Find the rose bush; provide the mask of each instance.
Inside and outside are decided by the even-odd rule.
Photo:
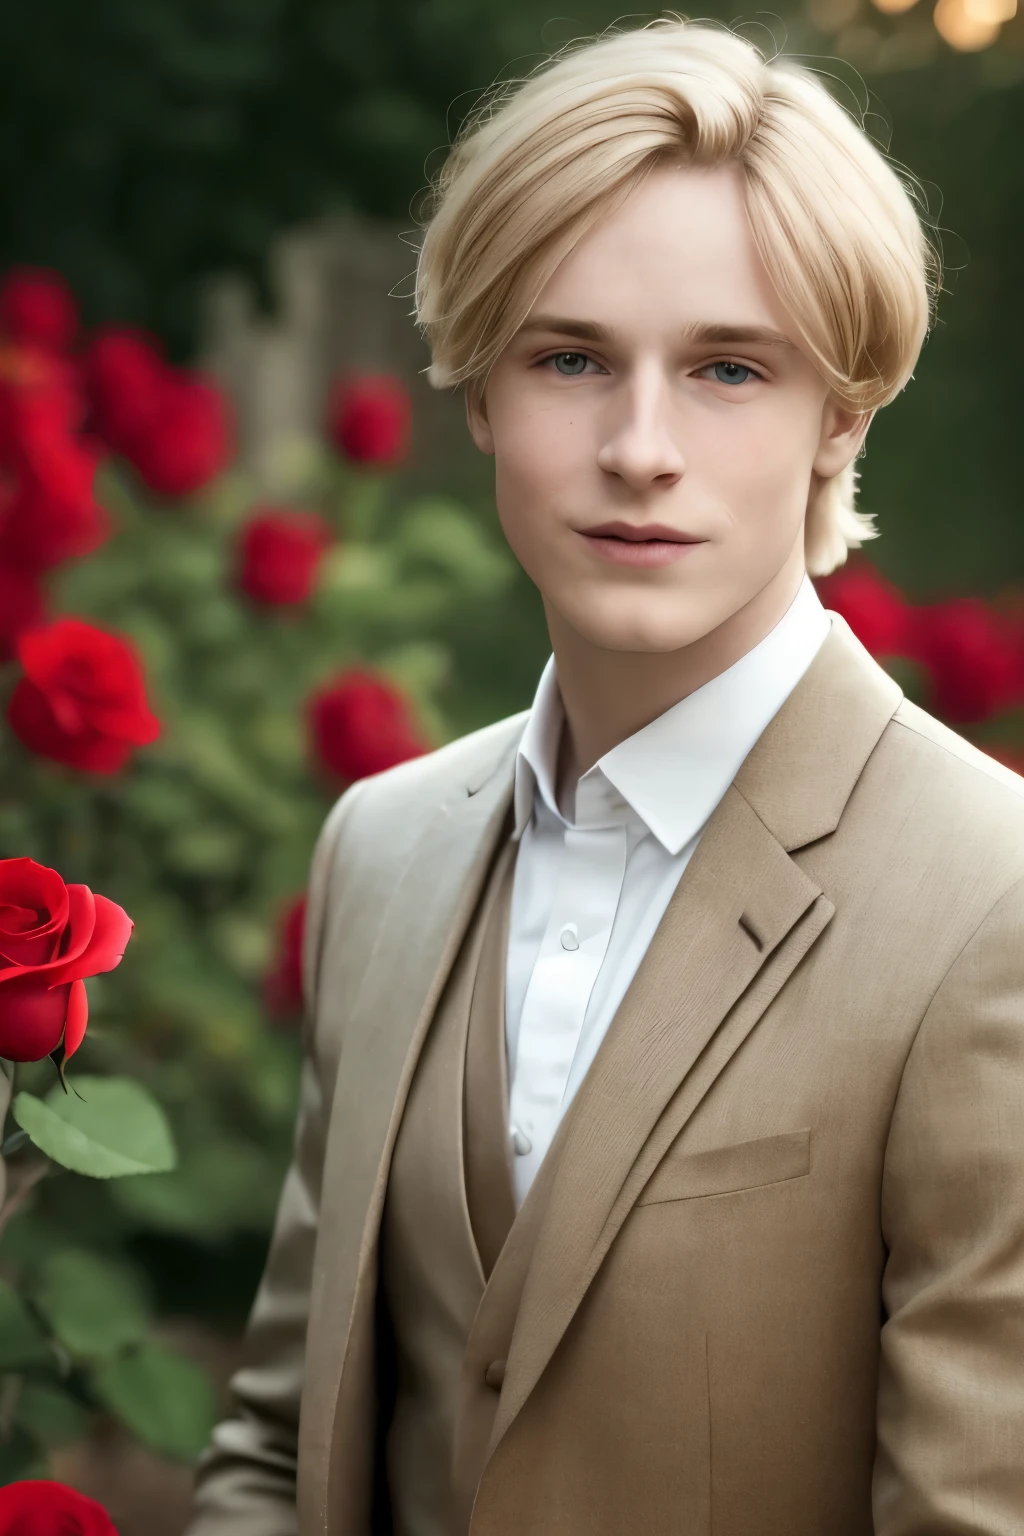
[[[1024,631],[1019,620],[1002,614],[977,598],[963,597],[923,607],[916,616],[908,652],[925,666],[931,679],[930,705],[937,715],[959,727],[985,721],[1021,701],[1024,690]]]
[[[0,1536],[117,1536],[117,1532],[104,1506],[62,1483],[46,1480],[25,1480],[9,1483],[0,1489]]]
[[[0,591],[19,597],[0,617],[0,640],[11,656],[0,675],[0,855],[51,871],[44,888],[0,897],[0,949],[14,985],[18,943],[38,940],[37,979],[52,962],[62,886],[102,891],[138,925],[116,974],[84,975],[91,1021],[64,1094],[49,1060],[19,1064],[5,1154],[16,1209],[0,1208],[0,1374],[22,1381],[8,1441],[0,1433],[0,1483],[45,1467],[48,1448],[105,1413],[162,1456],[192,1460],[207,1438],[215,1402],[205,1374],[158,1338],[161,1317],[201,1317],[209,1327],[238,1329],[251,1300],[291,1140],[300,1059],[292,1027],[301,1007],[302,892],[313,842],[333,798],[345,783],[414,754],[519,702],[524,688],[515,678],[498,698],[489,656],[501,632],[500,607],[513,567],[484,521],[459,504],[380,473],[406,453],[410,405],[401,381],[345,381],[347,425],[272,506],[262,505],[238,474],[215,474],[231,438],[213,431],[214,451],[189,456],[165,407],[169,379],[190,381],[143,332],[108,327],[75,343],[19,339],[6,321],[0,363],[19,382],[0,406],[0,483],[42,443],[51,455],[91,455],[97,474],[81,478],[66,526],[90,529],[91,549],[38,541],[26,517],[0,511]],[[37,985],[29,1048],[39,1051],[54,1041],[67,976],[53,990]],[[166,495],[175,472],[191,487],[186,501]],[[65,1047],[82,1024],[63,1015]]]
[[[409,451],[411,420],[411,412],[408,394],[401,382],[388,375],[369,375],[356,378],[343,377],[336,382],[328,402],[327,427],[329,438],[344,455],[354,463],[380,467],[392,467],[402,461]]]
[[[130,642],[72,617],[26,630],[17,641],[17,656],[24,674],[17,682],[8,705],[8,720],[16,735],[35,753],[78,769],[107,774],[120,770],[135,747],[147,745],[159,736],[160,724],[148,705],[140,662]]]
[[[332,541],[332,530],[324,518],[312,512],[265,507],[257,510],[244,526],[239,540],[238,583],[240,590],[255,601],[270,606],[291,606],[306,603],[312,594],[323,555]]]
[[[83,373],[93,428],[103,441],[132,465],[148,487],[164,497],[188,497],[214,479],[230,462],[234,447],[234,430],[230,410],[222,393],[203,373],[168,366],[157,340],[134,328],[104,327],[94,335],[85,354]]]
[[[78,328],[78,305],[69,285],[62,275],[51,270],[21,266],[9,272],[0,291],[0,330],[17,343],[41,346],[59,352],[66,351],[74,341]]]
[[[41,623],[45,613],[45,602],[41,583],[35,575],[12,566],[0,564],[0,663],[9,660],[14,654],[18,636],[29,627]]]
[[[918,668],[924,683],[922,700],[936,715],[960,728],[986,722],[1024,704],[1024,601],[1011,595],[1004,608],[970,597],[914,605],[862,557],[854,557],[848,566],[816,583],[824,604],[841,614],[868,650],[881,661],[904,660]]]
[[[130,460],[136,443],[154,429],[159,410],[166,365],[159,348],[148,334],[133,328],[106,325],[98,329],[91,338],[83,359],[83,372],[94,430],[112,450]]]
[[[64,1061],[78,1051],[89,1019],[85,979],[116,968],[122,958],[134,925],[120,906],[80,884],[67,885],[57,871],[25,857],[0,860],[0,1057],[19,1062],[37,1061],[63,1047]]]
[[[207,484],[227,466],[233,454],[233,429],[225,397],[212,381],[197,373],[187,375],[180,371],[163,375],[158,389],[156,411],[147,428],[136,433],[125,454],[148,487],[161,496],[169,498],[186,497]]]
[[[428,746],[416,728],[408,704],[395,687],[361,669],[351,669],[313,696],[308,707],[312,742],[318,760],[341,781],[349,782],[381,772],[428,750]]]
[[[106,516],[95,500],[94,487],[100,456],[97,444],[77,432],[84,408],[75,376],[63,360],[29,348],[0,348],[0,558],[6,566],[33,573],[45,572],[64,560],[89,554],[103,542],[109,529]]]

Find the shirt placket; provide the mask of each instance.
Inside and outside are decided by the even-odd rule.
[[[555,1133],[593,987],[605,958],[622,887],[627,851],[626,825],[566,827],[553,905],[523,1004],[510,1105],[510,1119],[517,1155],[514,1160],[517,1200],[522,1201]]]

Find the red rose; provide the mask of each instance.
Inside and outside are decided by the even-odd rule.
[[[187,496],[200,489],[225,469],[233,454],[233,432],[224,395],[212,382],[200,376],[181,373],[164,377],[157,412],[146,428],[137,434],[126,456],[150,489],[165,497]]]
[[[17,568],[0,565],[0,661],[7,661],[14,655],[16,641],[23,631],[42,622],[44,617],[44,603],[42,591],[35,576]]]
[[[59,873],[28,858],[0,859],[0,1056],[17,1061],[37,1061],[57,1050],[63,1038],[65,1060],[78,1049],[87,1029],[88,1005],[84,979],[111,970],[119,964],[134,926],[121,907],[81,885],[66,885]]]
[[[274,969],[265,979],[264,996],[268,1011],[276,1018],[289,1017],[301,1012],[303,1004],[302,979],[302,953],[306,907],[306,896],[301,896],[287,909],[280,924],[278,958]]]
[[[0,329],[15,343],[30,343],[56,351],[64,351],[74,340],[78,327],[77,305],[69,285],[61,274],[47,269],[20,267],[9,272],[0,287]]]
[[[66,559],[90,553],[107,537],[108,519],[93,497],[98,458],[95,446],[75,432],[83,411],[77,375],[68,362],[25,348],[0,349],[0,559],[36,573],[47,569]]]
[[[170,497],[189,495],[206,484],[226,467],[234,451],[233,424],[221,389],[199,372],[172,368],[164,359],[158,342],[146,333],[126,327],[109,327],[96,334],[86,356],[85,370],[95,429],[111,448],[129,461],[152,491]]]
[[[290,605],[304,603],[312,593],[321,558],[332,537],[329,525],[315,513],[267,507],[253,516],[242,529],[239,548],[240,562],[238,581],[241,590],[254,600],[270,605]]]
[[[405,457],[409,449],[411,414],[411,405],[407,390],[400,379],[388,375],[369,375],[353,379],[343,378],[336,382],[330,395],[327,414],[328,433],[333,443],[344,455],[355,463],[378,466],[392,466]]]
[[[429,750],[418,736],[406,702],[392,686],[374,675],[355,669],[341,675],[334,684],[315,695],[308,705],[313,745],[321,761],[340,779],[352,781],[373,775]]]
[[[977,598],[963,597],[936,604],[917,611],[909,652],[928,669],[932,683],[931,707],[946,721],[956,724],[982,721],[1021,700],[1024,682],[1018,626]]]
[[[16,685],[8,706],[8,719],[13,731],[34,752],[79,769],[102,773],[117,772],[127,760],[133,748],[155,741],[161,727],[146,702],[143,675],[135,651],[123,637],[104,632],[76,618],[63,618],[21,634],[16,650],[25,674]]]
[[[860,561],[817,581],[817,589],[823,604],[843,617],[859,640],[873,656],[897,656],[905,653],[912,611],[899,590],[866,561]]]
[[[63,1483],[45,1480],[24,1480],[0,1486],[0,1536],[117,1536],[117,1532],[104,1506]]]
[[[18,469],[11,484],[0,491],[0,557],[32,573],[46,571],[66,560],[90,554],[104,542],[109,532],[109,520],[93,494],[98,458],[76,438],[63,432],[55,432],[48,443],[35,442],[30,459]]]
[[[105,327],[94,335],[85,357],[85,377],[95,429],[112,450],[124,456],[130,456],[133,445],[158,414],[167,367],[157,341],[145,332],[125,327]]]
[[[0,458],[12,469],[33,462],[57,434],[69,434],[80,427],[86,410],[79,367],[72,359],[51,354],[32,346],[0,346]]]

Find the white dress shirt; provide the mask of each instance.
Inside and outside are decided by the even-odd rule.
[[[739,661],[614,748],[580,776],[564,814],[556,800],[557,764],[564,714],[552,656],[544,668],[517,755],[514,790],[515,839],[521,840],[515,865],[506,978],[506,1026],[516,1203],[521,1204],[567,1107],[589,1067],[650,942],[706,824],[753,745],[810,664],[830,628],[830,619],[807,578],[777,627]]]

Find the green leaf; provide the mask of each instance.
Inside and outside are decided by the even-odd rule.
[[[216,1419],[216,1397],[206,1373],[193,1362],[151,1342],[130,1353],[108,1361],[91,1374],[91,1383],[98,1400],[126,1426],[138,1439],[162,1455],[187,1462],[195,1458],[205,1446]]]
[[[57,1085],[43,1101],[24,1090],[16,1096],[13,1107],[14,1118],[41,1151],[64,1167],[97,1179],[169,1170],[175,1166],[176,1156],[169,1126],[161,1106],[142,1086],[129,1079],[89,1077],[75,1078],[76,1093],[67,1094]]]
[[[60,1388],[43,1383],[27,1382],[20,1391],[14,1421],[37,1440],[48,1446],[61,1446],[81,1438],[85,1433],[89,1420],[89,1411],[79,1400]]]
[[[66,1249],[54,1253],[44,1261],[32,1287],[33,1299],[58,1338],[74,1358],[103,1359],[143,1340],[150,1324],[150,1310],[134,1272],[86,1250]]]
[[[15,1371],[54,1364],[54,1356],[46,1336],[21,1297],[6,1280],[0,1280],[0,1372]]]

